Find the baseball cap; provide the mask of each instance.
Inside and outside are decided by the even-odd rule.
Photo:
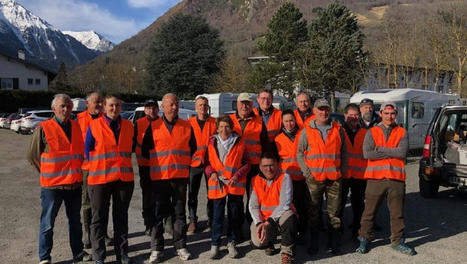
[[[391,102],[386,102],[382,103],[382,104],[380,108],[380,111],[382,111],[388,106],[389,106],[393,107],[395,111],[397,111],[397,107],[395,103]]]
[[[158,106],[157,102],[153,101],[155,100],[150,99],[148,100],[144,103],[144,107],[153,106]]]
[[[360,106],[366,105],[368,104],[372,105],[374,104],[373,100],[372,100],[368,98],[365,98],[360,101]]]
[[[329,107],[330,109],[330,105],[329,103],[326,99],[322,98],[318,99],[314,102],[314,107],[316,108],[325,107]]]
[[[237,101],[241,101],[239,102],[246,101],[250,101],[251,103],[252,99],[249,93],[240,93],[237,99]]]

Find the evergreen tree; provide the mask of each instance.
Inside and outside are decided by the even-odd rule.
[[[176,14],[165,23],[161,27],[155,35],[154,40],[151,46],[147,60],[147,68],[146,87],[154,94],[160,96],[166,93],[171,92],[176,94],[182,98],[192,98],[197,95],[208,91],[214,83],[216,74],[220,71],[224,57],[223,42],[220,40],[218,31],[209,26],[205,20],[199,17],[181,14]]]
[[[49,88],[51,91],[58,92],[72,92],[71,87],[68,80],[68,76],[66,66],[64,62],[62,62],[59,67],[57,74],[50,84]]]
[[[329,95],[333,101],[334,91],[340,91],[349,90],[360,83],[363,77],[362,65],[367,61],[367,53],[363,51],[363,40],[364,36],[357,24],[357,20],[347,7],[336,2],[329,5],[325,8],[319,8],[315,10],[317,17],[310,23],[309,32],[310,41],[302,48],[301,82],[307,87],[311,87],[316,91]]]

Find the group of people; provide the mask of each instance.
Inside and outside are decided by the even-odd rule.
[[[406,130],[395,123],[397,108],[394,103],[388,102],[382,104],[378,115],[374,116],[373,101],[365,99],[359,104],[348,104],[344,110],[345,124],[330,120],[331,107],[326,99],[317,99],[312,106],[308,94],[302,93],[295,98],[297,109],[280,111],[273,106],[273,94],[268,90],[261,90],[257,97],[258,108],[253,108],[253,98],[247,93],[238,94],[236,113],[215,118],[209,116],[209,103],[206,97],[198,96],[194,102],[197,115],[186,121],[178,118],[178,97],[170,93],[163,96],[161,107],[164,115],[158,117],[159,107],[157,101],[149,100],[144,104],[144,116],[133,123],[120,117],[121,100],[114,96],[101,97],[96,91],[86,97],[87,110],[77,115],[77,121],[71,120],[72,102],[67,94],[56,94],[51,104],[55,117],[41,123],[34,132],[28,151],[28,159],[39,173],[41,188],[41,216],[39,236],[39,264],[51,263],[54,221],[63,201],[69,224],[69,237],[74,263],[93,260],[96,264],[103,263],[106,257],[106,243],[110,204],[112,204],[113,242],[117,263],[132,263],[128,253],[128,210],[134,187],[134,176],[131,158],[134,151],[137,160],[142,192],[142,213],[146,232],[151,238],[151,251],[148,263],[160,263],[164,258],[164,229],[171,229],[174,247],[181,260],[188,260],[191,256],[186,244],[187,235],[199,231],[197,211],[200,185],[204,182],[207,188],[207,206],[208,226],[211,232],[210,259],[219,259],[225,212],[227,206],[227,249],[229,258],[240,257],[236,246],[243,238],[242,225],[248,223],[252,245],[264,249],[267,255],[275,254],[274,242],[277,236],[281,236],[281,263],[293,262],[296,243],[308,241],[308,252],[313,255],[317,253],[324,240],[318,236],[323,229],[323,194],[326,198],[327,249],[338,255],[343,231],[344,210],[349,192],[353,214],[352,237],[359,243],[356,252],[367,253],[373,234],[376,212],[385,198],[390,212],[392,249],[414,256],[415,251],[404,243],[405,160],[408,147]],[[84,248],[92,248],[92,256],[86,252]],[[185,218],[188,205],[189,223]],[[80,219],[81,208],[83,227]]]

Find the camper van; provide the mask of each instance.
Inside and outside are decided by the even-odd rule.
[[[199,96],[204,96],[209,100],[210,110],[210,116],[217,117],[223,114],[235,112],[237,108],[237,101],[238,93],[217,93],[213,94],[202,94]],[[284,96],[274,95],[273,102],[273,106],[280,110],[284,109],[288,107],[288,101]],[[259,107],[256,100],[257,94],[250,93],[253,100],[253,107]]]
[[[409,149],[413,150],[423,148],[424,142],[424,137],[421,135],[425,135],[431,120],[438,108],[445,104],[456,105],[460,105],[461,103],[459,95],[453,94],[443,94],[432,91],[421,90],[417,89],[403,88],[405,89],[388,89],[372,91],[361,91],[356,93],[350,98],[350,102],[358,104],[362,99],[367,98],[372,99],[375,105],[374,107],[375,111],[378,111],[381,104],[388,101],[394,102],[397,106],[398,110],[397,117],[397,124],[401,125],[408,131],[409,143]]]

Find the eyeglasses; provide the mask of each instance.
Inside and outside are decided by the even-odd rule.
[[[368,98],[365,98],[361,100],[360,104],[373,104],[374,103],[373,100],[372,100]]]

